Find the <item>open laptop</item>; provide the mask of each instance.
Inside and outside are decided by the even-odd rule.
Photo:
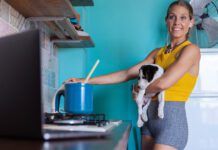
[[[0,38],[0,137],[17,137],[43,139],[45,140],[63,138],[70,138],[93,137],[101,137],[109,134],[107,132],[90,132],[70,131],[66,131],[43,129],[44,121],[44,115],[42,103],[41,67],[40,50],[40,35],[38,30],[32,30]]]

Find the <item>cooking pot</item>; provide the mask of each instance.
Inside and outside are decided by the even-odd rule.
[[[91,84],[81,83],[76,83],[68,82],[70,83],[65,83],[62,88],[59,89],[56,93],[53,99],[54,102],[53,102],[55,106],[54,105],[55,112],[58,112],[59,110],[60,100],[62,95],[64,98],[64,112],[68,113],[77,114],[89,114],[93,112],[93,91],[92,93],[93,88]]]

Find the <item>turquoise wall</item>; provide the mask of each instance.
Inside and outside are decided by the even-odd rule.
[[[100,63],[93,75],[96,76],[105,74],[128,68],[144,59],[150,51],[165,44],[166,38],[166,30],[164,18],[165,16],[167,7],[170,1],[168,0],[161,1],[135,0],[112,0],[108,1],[102,0],[94,0],[95,6],[93,7],[79,8],[78,10],[82,15],[81,23],[86,32],[90,34],[95,44],[95,48],[83,49],[60,49],[59,54],[59,83],[62,83],[66,79],[73,76],[76,77],[85,77],[97,59],[100,59]],[[137,114],[136,103],[132,100],[130,88],[133,81],[128,82],[114,85],[94,85],[94,109],[95,113],[105,113],[108,120],[109,119],[114,119],[131,120],[133,126],[129,143],[129,150],[140,149],[140,139],[139,130],[136,126]]]

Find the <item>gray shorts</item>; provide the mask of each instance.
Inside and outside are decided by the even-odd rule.
[[[166,101],[165,103],[164,110],[164,117],[163,119],[159,119],[157,115],[157,111],[158,103],[157,101],[152,101],[149,106],[148,111],[148,120],[145,124],[141,129],[142,136],[143,135],[147,135],[152,137],[155,139],[155,143],[169,145],[179,150],[183,150],[185,147],[187,143],[188,137],[188,129],[186,113],[185,108],[185,102],[170,102]]]

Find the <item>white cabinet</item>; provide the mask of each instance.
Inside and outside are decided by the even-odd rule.
[[[201,49],[201,59],[199,77],[197,84],[189,101],[187,102],[186,106],[189,128],[189,137],[187,146],[185,150],[218,150],[218,48]]]
[[[188,101],[186,105],[187,114],[189,129],[189,137],[187,146],[184,150],[218,150],[218,98],[198,98],[194,99],[194,98]]]

